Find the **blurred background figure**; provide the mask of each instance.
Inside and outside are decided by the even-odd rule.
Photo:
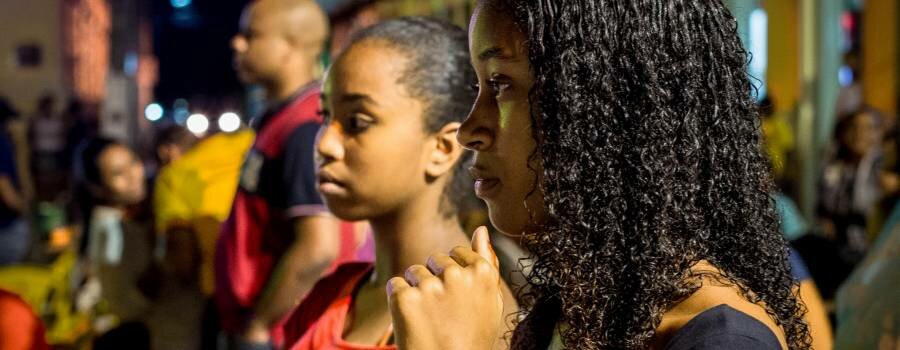
[[[28,131],[29,143],[31,147],[31,169],[35,177],[35,187],[41,191],[36,194],[36,199],[43,201],[53,201],[65,187],[67,181],[65,164],[67,154],[65,153],[69,128],[67,121],[56,109],[56,100],[53,95],[47,94],[38,100],[36,111],[30,118],[30,123]]]
[[[216,243],[222,224],[228,217],[237,187],[240,170],[245,156],[254,139],[254,132],[246,127],[232,133],[220,132],[200,141],[177,159],[160,169],[154,185],[153,203],[157,234],[161,242],[165,242],[162,262],[165,280],[159,282],[162,288],[154,313],[154,323],[167,330],[154,335],[154,349],[187,348],[186,344],[200,344],[205,349],[215,349],[219,329],[213,297],[214,293],[214,259]]]
[[[0,266],[21,262],[25,257],[30,247],[31,239],[29,225],[25,213],[28,204],[21,190],[16,154],[16,148],[9,133],[9,123],[19,115],[6,100],[0,97]]]
[[[313,149],[320,124],[319,90],[320,60],[329,33],[327,16],[315,1],[307,0],[260,0],[248,5],[241,18],[240,31],[232,40],[236,70],[243,83],[260,85],[265,95],[265,111],[251,123],[257,136],[245,159],[231,213],[218,239],[216,254],[216,299],[224,331],[229,335],[230,346],[237,349],[258,347],[270,343],[280,346],[283,338],[279,326],[283,319],[324,273],[337,262],[355,258],[353,225],[343,225],[328,212],[317,190]]]
[[[865,256],[870,240],[867,230],[867,224],[881,197],[881,185],[880,180],[883,163],[880,140],[881,116],[872,109],[863,109],[850,114],[840,119],[835,128],[835,136],[836,148],[833,155],[824,166],[819,188],[818,214],[820,227],[823,234],[837,245],[840,261],[846,266],[845,271],[849,271]],[[847,276],[837,276],[842,280]]]
[[[83,282],[76,301],[76,307],[95,315],[94,327],[96,333],[101,335],[119,326],[134,323],[142,323],[150,303],[137,285],[140,277],[148,267],[152,250],[151,235],[146,226],[132,220],[129,211],[146,198],[146,189],[143,164],[136,154],[125,145],[107,138],[93,138],[85,142],[80,148],[76,172],[78,183],[76,192],[80,202],[83,229],[80,242]]]
[[[197,136],[192,133],[185,127],[178,125],[172,125],[159,131],[156,136],[155,149],[155,154],[158,168],[162,168],[181,158],[186,153],[191,149],[198,140]]]

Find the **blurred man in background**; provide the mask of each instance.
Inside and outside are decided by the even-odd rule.
[[[319,87],[316,80],[321,56],[328,33],[327,17],[313,0],[260,0],[252,3],[243,14],[239,33],[232,42],[238,74],[244,83],[258,85],[265,90],[267,110],[251,123],[258,136],[245,160],[230,217],[224,225],[218,241],[216,255],[216,297],[222,323],[232,345],[238,348],[280,341],[280,335],[269,333],[337,258],[341,249],[340,223],[328,214],[316,189],[313,154],[314,140],[320,124],[319,110]]]

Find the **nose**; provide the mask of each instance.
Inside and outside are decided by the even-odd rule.
[[[473,151],[484,151],[488,149],[492,146],[495,134],[489,121],[489,113],[496,113],[495,108],[490,108],[482,103],[480,98],[478,98],[472,108],[469,114],[458,130],[457,135],[458,142],[466,148]]]
[[[330,123],[326,123],[321,126],[317,138],[316,147],[317,163],[322,164],[337,160],[342,160],[344,156],[344,151],[342,143],[342,127],[339,122],[331,121]]]

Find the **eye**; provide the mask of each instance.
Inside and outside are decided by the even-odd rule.
[[[480,89],[480,85],[477,81],[470,84],[469,83],[469,87],[473,92],[478,93]]]
[[[500,98],[502,93],[510,88],[511,84],[503,80],[495,79],[497,78],[493,78],[487,81],[488,85],[491,90],[491,92],[495,98]]]
[[[370,127],[374,122],[368,117],[364,115],[358,113],[354,113],[349,116],[347,123],[347,128],[349,132],[354,133],[359,133],[364,131]]]

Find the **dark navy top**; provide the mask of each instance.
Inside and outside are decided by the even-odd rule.
[[[15,149],[11,140],[5,132],[0,131],[0,176],[4,176],[8,177],[13,186],[18,189],[18,178],[15,159]],[[21,216],[21,215],[4,204],[0,202],[0,228],[5,228]]]
[[[676,333],[666,346],[665,350],[709,350],[716,349],[739,350],[782,350],[781,346],[775,335],[766,325],[746,314],[723,304],[702,312],[690,321]]]

